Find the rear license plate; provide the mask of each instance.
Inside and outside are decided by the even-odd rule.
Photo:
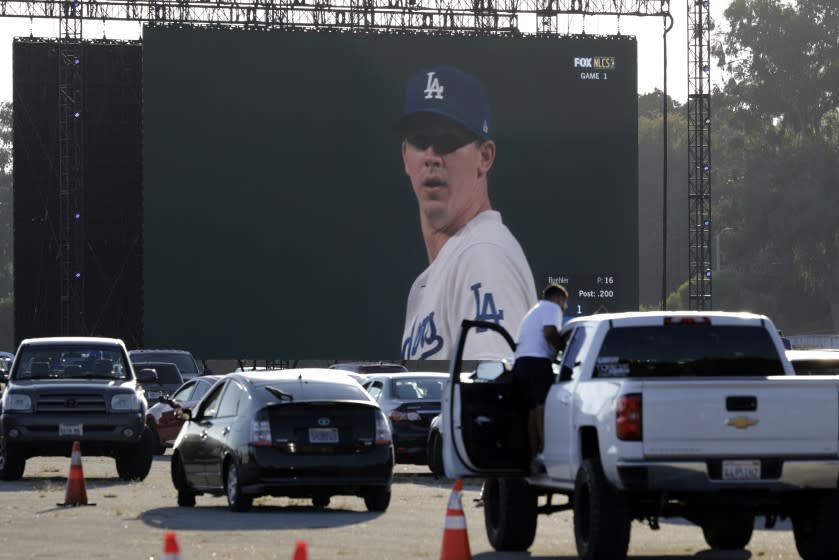
[[[722,476],[723,480],[760,480],[761,476],[761,464],[759,460],[724,460],[722,463]]]
[[[83,436],[83,424],[59,424],[59,436]]]
[[[310,443],[338,443],[339,439],[339,436],[337,428],[309,428],[309,439]]]

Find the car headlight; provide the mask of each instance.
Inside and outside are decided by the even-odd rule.
[[[30,396],[23,394],[7,393],[3,396],[3,408],[9,411],[26,412],[30,412],[32,408],[32,401]]]
[[[135,411],[140,410],[140,403],[135,394],[119,394],[113,396],[111,400],[111,410]]]

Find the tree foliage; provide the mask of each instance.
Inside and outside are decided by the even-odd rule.
[[[782,317],[791,323],[786,330],[828,328],[839,332],[839,151],[839,40],[839,4],[834,0],[802,0],[793,4],[783,0],[734,0],[725,13],[730,29],[714,49],[731,79],[715,97],[714,176],[716,223],[718,233],[724,226],[734,229],[726,238],[726,261],[739,263],[742,284],[758,286],[777,301],[775,321]],[[808,317],[801,314],[801,302],[809,302]]]
[[[8,102],[0,102],[0,349],[12,348],[13,340],[12,334],[13,324],[12,306],[13,272],[12,258],[13,252],[12,227],[13,208],[12,200],[12,104]]]

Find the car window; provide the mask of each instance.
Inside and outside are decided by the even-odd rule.
[[[247,398],[247,394],[243,387],[234,379],[227,383],[219,405],[217,417],[227,417],[236,416],[238,412],[241,400]]]
[[[14,379],[61,378],[75,378],[128,379],[128,372],[123,352],[116,346],[51,345],[49,346],[27,346],[21,349],[12,375]]]
[[[170,385],[180,385],[183,381],[182,377],[176,365],[157,364],[151,367],[156,371],[158,383]]]
[[[564,351],[562,357],[560,369],[559,381],[566,381],[572,379],[574,365],[579,361],[580,350],[585,340],[585,328],[579,327],[573,331]]]
[[[314,401],[369,400],[368,394],[359,383],[338,383],[305,381],[301,383],[296,380],[292,382],[273,381],[265,382],[260,386],[269,386],[282,391],[291,397],[292,401]]]
[[[157,362],[167,362],[174,363],[182,374],[191,375],[198,375],[199,371],[196,362],[191,354],[178,352],[151,352],[144,351],[140,352],[129,352],[130,358],[133,364],[139,364]]]
[[[839,375],[839,359],[835,360],[815,360],[795,360],[791,361],[793,367],[797,375]]]
[[[782,360],[767,329],[761,327],[702,324],[671,325],[611,328],[605,338],[596,362],[594,377],[703,377],[784,375],[785,371]]]
[[[383,385],[381,381],[375,381],[367,385],[367,390],[370,395],[374,400],[379,401],[383,389]]]
[[[202,403],[201,408],[196,418],[212,418],[216,417],[221,399],[223,389],[226,384],[221,384],[215,386]]]
[[[197,383],[193,382],[189,382],[181,387],[181,388],[172,395],[171,399],[176,402],[181,403],[191,400],[191,397],[195,391]]]
[[[202,398],[209,390],[215,384],[215,380],[205,380],[198,380],[191,400],[198,400]]]

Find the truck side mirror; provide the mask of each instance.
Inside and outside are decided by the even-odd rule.
[[[142,368],[137,373],[137,380],[141,383],[152,383],[158,381],[157,374],[156,370],[151,368]]]

